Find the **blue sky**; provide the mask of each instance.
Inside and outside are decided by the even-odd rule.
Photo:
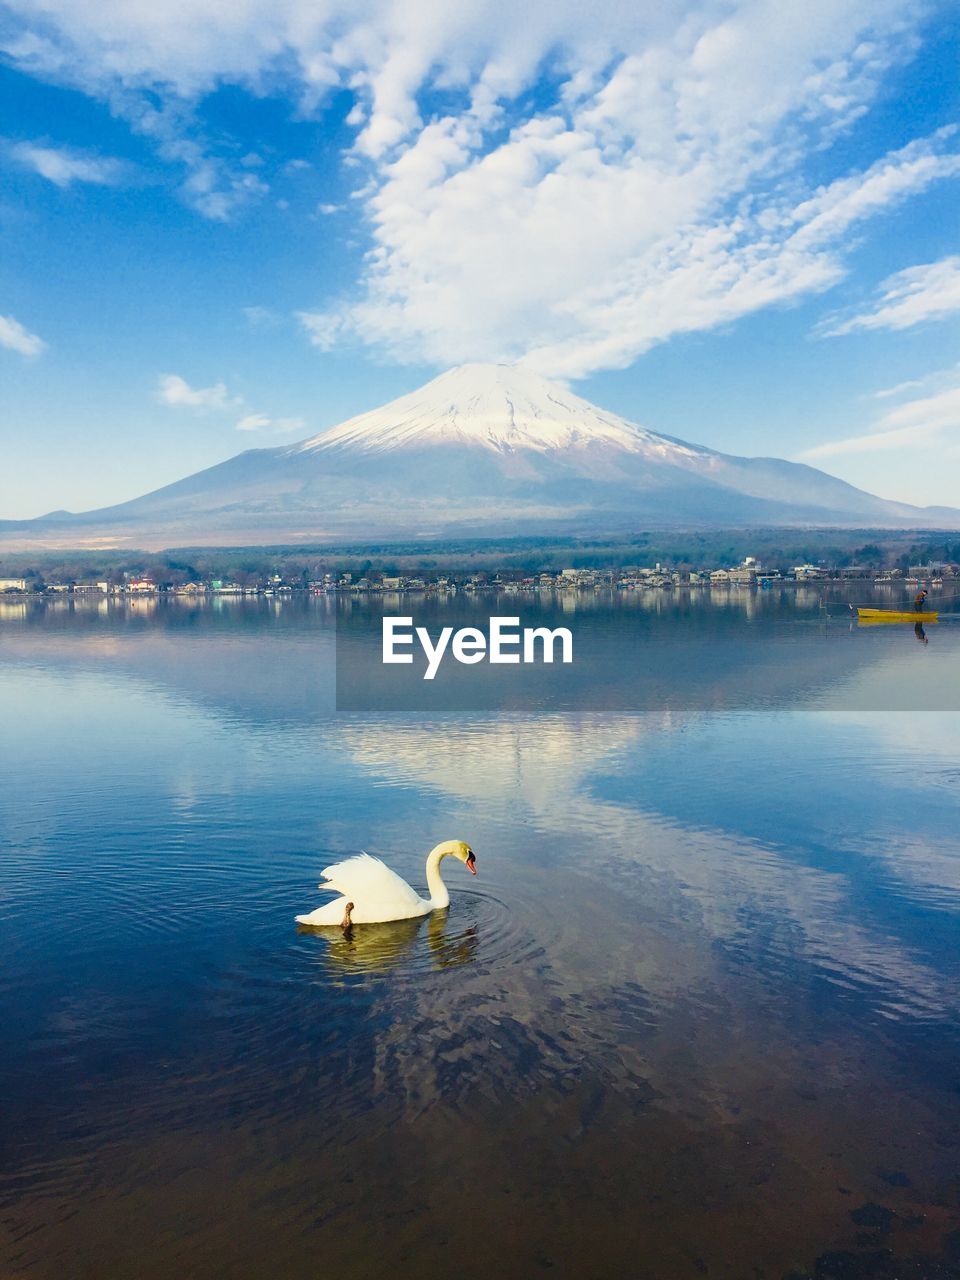
[[[468,360],[518,360],[649,427],[730,452],[800,458],[889,498],[960,506],[960,91],[960,16],[955,5],[760,0],[627,6],[610,0],[524,5],[485,0],[457,8],[417,0],[252,0],[230,8],[215,0],[104,0],[96,5],[14,3],[0,10],[2,60],[0,326],[4,441],[0,517],[121,502],[241,451],[300,439],[413,388],[443,369]]]

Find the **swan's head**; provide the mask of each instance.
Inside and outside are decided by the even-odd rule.
[[[476,862],[476,857],[471,847],[463,841],[452,840],[439,847],[441,858],[452,856],[463,862],[472,875],[477,875]]]

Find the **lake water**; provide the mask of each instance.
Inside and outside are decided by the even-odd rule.
[[[434,711],[337,711],[335,599],[0,605],[0,1027],[0,1276],[294,1280],[334,1271],[347,1277],[636,1277],[642,1280],[957,1276],[960,1272],[960,619],[929,627],[860,628],[809,591],[550,597],[521,611],[575,631],[584,661],[465,689],[452,677]],[[419,888],[429,847],[456,836],[477,850],[479,879],[449,861],[450,911],[422,921],[343,933],[298,930],[293,915],[320,905],[319,870],[363,848],[380,855]],[[368,650],[380,643],[377,608],[340,605],[340,645]],[[493,606],[459,601],[450,617]]]

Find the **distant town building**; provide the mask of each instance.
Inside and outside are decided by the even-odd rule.
[[[940,561],[932,561],[924,565],[918,565],[910,566],[908,570],[908,576],[913,578],[922,579],[942,576],[945,570],[949,570],[952,566],[947,563]]]

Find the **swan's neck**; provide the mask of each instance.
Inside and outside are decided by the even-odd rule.
[[[440,873],[440,865],[442,858],[449,855],[442,851],[441,845],[431,851],[427,858],[426,865],[426,876],[432,909],[442,909],[449,906],[449,894]]]

